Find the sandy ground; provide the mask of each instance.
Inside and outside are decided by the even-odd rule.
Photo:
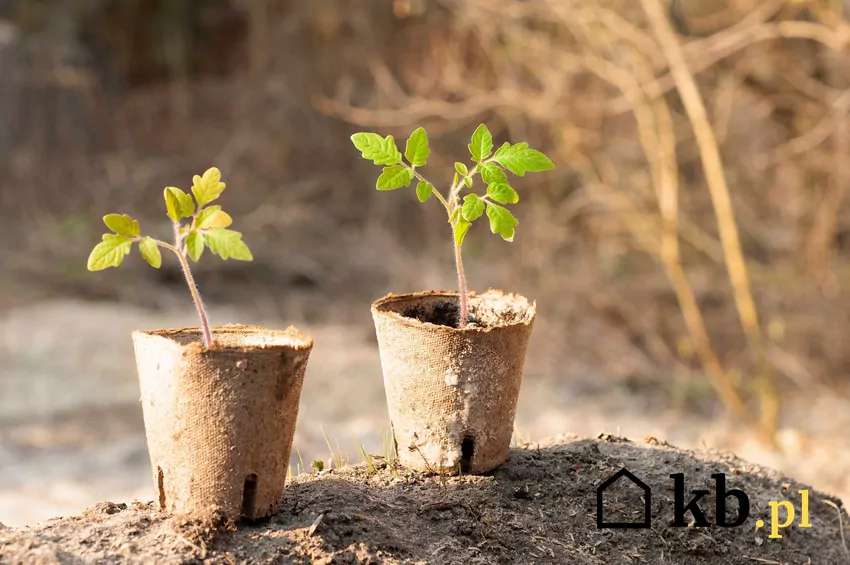
[[[195,325],[191,310],[173,314],[145,310],[125,305],[60,301],[18,308],[0,316],[0,522],[18,527],[57,516],[75,514],[100,501],[152,500],[153,492],[149,472],[130,335],[132,329]],[[733,451],[743,458],[782,471],[821,490],[850,501],[850,444],[846,432],[850,423],[850,406],[847,401],[824,395],[814,401],[800,396],[785,410],[786,425],[779,437],[786,453],[780,454],[763,449],[750,435],[720,420],[671,408],[655,395],[638,394],[580,367],[564,365],[554,374],[550,365],[537,361],[535,351],[549,348],[541,334],[533,337],[517,417],[517,429],[525,442],[567,432],[593,436],[602,432],[640,438],[650,434],[684,447],[710,447]],[[324,433],[349,462],[358,462],[356,441],[373,453],[384,453],[384,432],[388,429],[378,351],[367,319],[358,327],[297,324],[316,339],[303,390],[292,460],[294,470],[315,459],[331,459]],[[237,309],[212,305],[210,309],[215,319],[280,327],[279,320],[259,320]]]

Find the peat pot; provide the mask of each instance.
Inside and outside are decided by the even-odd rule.
[[[200,328],[191,328],[133,332],[133,338],[149,454],[161,509],[182,514],[207,515],[218,512],[229,518],[261,518],[276,513],[281,503],[307,360],[313,345],[312,340],[294,328],[281,331],[252,326],[229,325],[211,328],[216,345],[209,349],[204,348]]]
[[[502,464],[508,457],[526,350],[537,307],[521,296],[492,290],[480,295],[470,293],[468,303],[468,326],[458,329],[458,292],[425,292],[401,295],[389,295],[373,303],[372,310],[379,346],[389,414],[399,460],[405,466],[424,471],[444,473],[485,473]]]

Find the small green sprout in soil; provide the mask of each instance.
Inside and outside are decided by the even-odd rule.
[[[554,168],[552,161],[541,152],[531,148],[524,142],[513,144],[506,142],[493,153],[493,137],[485,124],[481,124],[475,131],[468,146],[473,163],[469,166],[456,161],[454,177],[446,195],[441,194],[417,169],[425,165],[431,151],[426,131],[421,127],[415,130],[407,140],[404,155],[399,150],[392,135],[382,137],[375,133],[357,133],[351,136],[352,141],[364,158],[384,168],[376,183],[377,190],[387,191],[409,186],[414,178],[418,179],[416,193],[419,200],[424,203],[433,195],[445,210],[453,234],[460,303],[459,328],[465,328],[467,321],[467,286],[463,268],[461,250],[466,235],[474,221],[486,214],[489,220],[491,231],[509,242],[513,241],[515,229],[519,222],[505,206],[519,202],[519,196],[509,183],[505,170],[523,178],[526,172],[546,171]],[[462,192],[472,187],[477,174],[486,186],[485,194],[468,193],[462,196]]]
[[[101,243],[95,246],[88,259],[87,267],[91,272],[119,266],[136,242],[143,258],[154,268],[160,268],[162,261],[160,247],[173,252],[179,260],[201,321],[205,347],[212,347],[213,341],[207,315],[190,269],[188,257],[197,263],[206,248],[223,259],[250,261],[254,258],[239,232],[228,229],[232,222],[231,216],[222,210],[221,206],[209,204],[218,198],[226,187],[217,168],[209,168],[202,176],[194,175],[191,191],[195,198],[178,188],[168,186],[163,191],[168,216],[172,221],[174,240],[173,244],[142,235],[138,221],[125,214],[109,214],[103,217],[104,224],[114,233],[103,234]]]

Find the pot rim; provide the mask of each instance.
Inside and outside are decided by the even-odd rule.
[[[526,302],[528,315],[525,320],[507,322],[488,327],[468,326],[463,329],[426,322],[413,318],[406,317],[396,312],[380,309],[381,307],[397,301],[444,296],[456,298],[460,295],[458,291],[438,290],[430,290],[399,294],[390,293],[372,302],[371,309],[373,316],[384,316],[409,327],[423,327],[435,331],[442,331],[448,333],[471,334],[483,334],[508,328],[520,326],[530,327],[533,323],[536,316],[536,301],[529,301],[525,296],[515,293],[506,293],[502,290],[489,288],[485,293],[468,292],[469,297],[485,298],[492,297],[507,298],[517,302],[522,301]]]
[[[200,351],[229,352],[237,352],[244,353],[281,350],[309,350],[314,346],[312,337],[304,333],[294,326],[290,326],[284,330],[268,328],[256,325],[232,324],[210,326],[213,336],[224,334],[234,334],[251,335],[262,334],[273,336],[276,341],[268,344],[229,346],[214,345],[210,348],[204,347],[201,328],[195,326],[176,328],[161,328],[149,330],[134,330],[131,334],[134,340],[141,336],[158,338],[166,343],[186,349],[196,349]],[[182,343],[174,338],[182,334],[198,335],[198,340],[186,343]]]

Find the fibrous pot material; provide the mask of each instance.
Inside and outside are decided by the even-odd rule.
[[[229,518],[256,518],[272,515],[280,505],[289,463],[289,457],[298,411],[300,395],[312,340],[294,328],[283,331],[237,325],[213,327],[214,346],[208,349],[203,346],[200,330],[196,328],[134,332],[133,337],[149,453],[160,506],[164,510],[192,514],[222,513]]]
[[[373,303],[372,310],[379,346],[389,413],[399,459],[405,466],[426,471],[446,473],[483,473],[495,468],[507,459],[526,352],[536,310],[535,304],[523,297],[492,290],[480,295],[469,294],[469,325],[463,329],[457,329],[458,294],[453,292],[430,292],[387,296]]]

